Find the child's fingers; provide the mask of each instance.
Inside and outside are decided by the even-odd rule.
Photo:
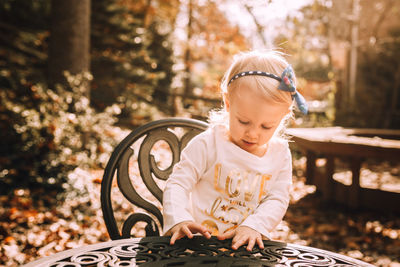
[[[221,235],[219,235],[216,237],[220,240],[223,240],[231,238],[233,238],[235,234],[235,231],[233,230],[231,230]]]
[[[264,249],[264,244],[261,237],[257,237],[257,243],[260,249]]]
[[[190,233],[200,233],[207,238],[211,238],[211,235],[208,229],[202,225],[200,224],[194,223],[192,223],[187,225],[188,229],[192,232]],[[190,236],[187,237],[191,238]]]
[[[211,238],[211,234],[209,230],[205,227],[201,225],[200,227],[201,227],[198,232],[202,234],[202,235],[208,239]]]
[[[195,229],[192,229],[200,233],[205,236],[209,236],[211,237],[210,231],[204,226],[200,224],[197,224],[192,227]]]
[[[179,236],[179,231],[176,231],[176,233],[175,231],[171,237],[170,242],[171,245],[174,245],[176,240],[180,238],[178,238]]]
[[[211,237],[211,235],[209,231],[208,230],[204,230],[206,231],[202,232],[203,236],[204,236],[208,239],[212,238]]]
[[[250,239],[248,243],[247,248],[248,251],[252,251],[253,248],[255,244],[255,239],[251,238]]]
[[[236,250],[237,249],[241,246],[247,243],[247,239],[245,238],[234,238],[232,241],[232,249]],[[254,247],[254,244],[253,245]]]
[[[182,227],[182,231],[188,238],[192,238],[193,236],[193,235],[191,231],[187,225],[185,225]]]
[[[180,239],[186,235],[188,238],[192,238],[193,236],[192,232],[189,229],[187,225],[183,225],[175,231],[173,233],[170,240],[170,244],[172,245],[174,244],[176,240]]]

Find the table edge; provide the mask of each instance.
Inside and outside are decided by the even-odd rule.
[[[84,253],[88,251],[98,250],[107,247],[120,245],[128,243],[130,244],[135,243],[139,243],[142,238],[125,238],[127,239],[112,240],[95,244],[85,245],[75,248],[70,249],[56,253],[51,255],[45,256],[32,262],[23,265],[20,267],[32,267],[46,264],[47,263],[52,263],[79,253],[79,254]]]
[[[74,255],[84,253],[89,251],[98,250],[107,247],[120,245],[127,244],[140,243],[143,238],[126,238],[124,239],[112,240],[95,244],[87,245],[59,252],[52,255],[46,256],[26,264],[22,265],[22,267],[30,267],[43,266]],[[290,248],[298,249],[302,249],[306,251],[311,249],[313,253],[314,252],[324,254],[331,257],[338,258],[344,261],[347,261],[358,266],[373,267],[374,265],[354,258],[352,257],[335,252],[310,246],[301,245],[297,244],[280,241],[272,240],[264,240],[264,242],[279,244],[286,246]],[[159,237],[146,237],[147,241],[151,241],[151,239],[169,239],[170,237],[163,236]],[[194,239],[205,238],[201,236],[195,236]],[[213,236],[212,238],[217,238]]]

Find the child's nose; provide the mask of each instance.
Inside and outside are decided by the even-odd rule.
[[[254,127],[249,127],[246,132],[246,135],[250,138],[256,138],[258,135],[258,130]]]

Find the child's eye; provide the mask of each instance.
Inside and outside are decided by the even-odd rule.
[[[272,128],[273,127],[269,127],[262,125],[261,127],[264,129],[268,130]]]
[[[246,125],[250,122],[247,121],[244,121],[239,119],[239,121],[238,119],[239,123],[244,124],[242,125]]]

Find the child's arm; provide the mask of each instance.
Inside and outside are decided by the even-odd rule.
[[[163,195],[163,212],[164,228],[163,230],[165,234],[171,234],[171,229],[181,223],[195,220],[192,213],[192,203],[190,197],[190,193],[191,193],[204,172],[206,168],[208,156],[209,155],[207,146],[210,142],[206,140],[203,134],[199,134],[190,141],[182,152],[180,161],[174,166],[173,171],[166,183]]]
[[[186,236],[189,238],[193,238],[193,234],[200,233],[208,239],[211,238],[211,234],[209,230],[204,226],[198,223],[196,223],[192,221],[186,221],[177,224],[168,231],[167,234],[172,234],[172,236],[170,240],[170,244],[172,245],[174,244],[176,240],[180,239]]]

